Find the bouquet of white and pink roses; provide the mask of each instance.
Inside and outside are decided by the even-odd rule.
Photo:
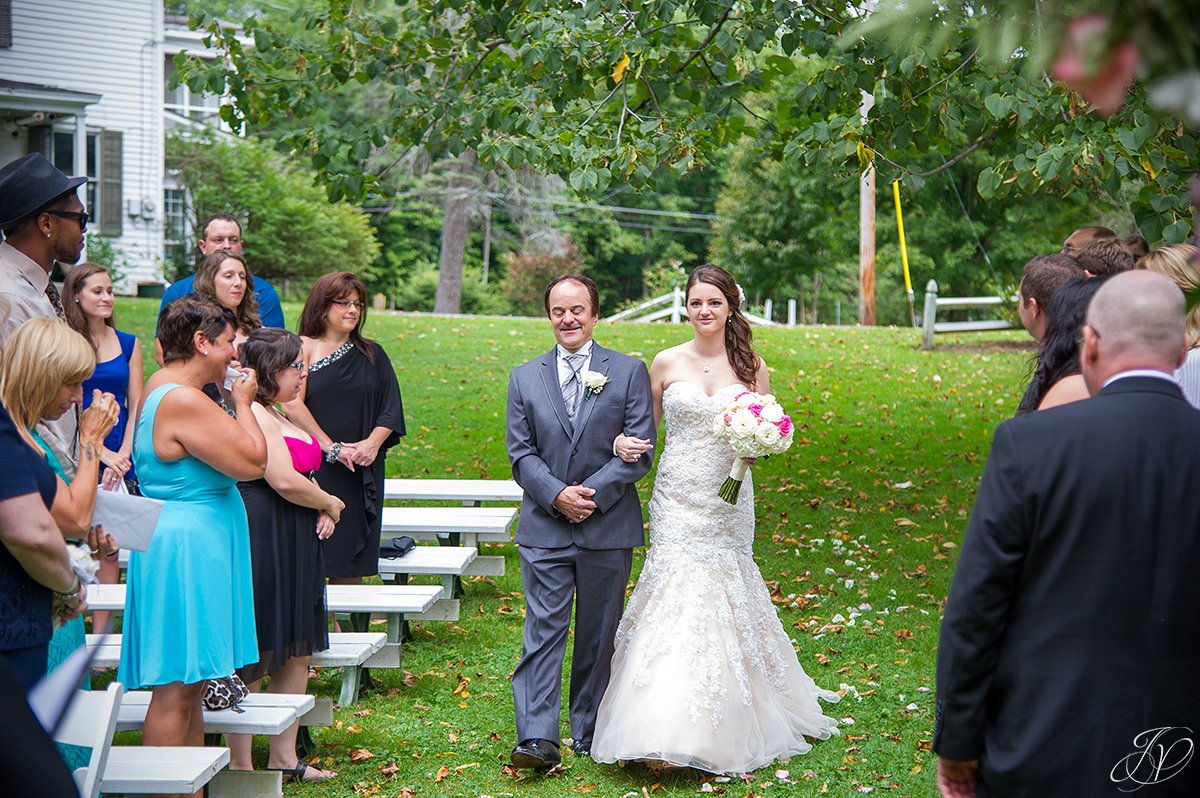
[[[714,420],[714,430],[717,436],[728,440],[738,458],[734,461],[729,478],[721,486],[718,495],[729,504],[735,504],[748,466],[740,458],[757,458],[786,451],[792,445],[794,428],[791,420],[773,395],[745,391],[740,393],[721,409]]]

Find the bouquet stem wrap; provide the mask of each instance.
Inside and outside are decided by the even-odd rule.
[[[722,485],[718,492],[719,497],[729,504],[736,504],[748,467],[741,459],[736,459],[733,464],[729,476]]]

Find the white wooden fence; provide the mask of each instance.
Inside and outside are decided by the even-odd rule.
[[[675,324],[686,320],[685,295],[681,288],[675,287],[671,292],[652,298],[605,318],[604,321],[611,322],[626,320],[639,323],[668,320]],[[762,326],[774,326],[775,322],[763,317],[743,311],[743,314],[750,323]],[[789,303],[789,326],[794,326],[795,315],[794,300]],[[770,300],[767,300],[766,313],[770,313]]]
[[[1010,329],[1015,326],[1010,322],[1002,319],[952,322],[937,322],[936,317],[939,310],[946,309],[958,309],[1000,307],[1006,302],[1002,297],[972,297],[960,298],[938,297],[938,284],[932,279],[927,283],[922,323],[923,332],[922,341],[924,350],[933,349],[934,335],[940,333],[988,331]]]

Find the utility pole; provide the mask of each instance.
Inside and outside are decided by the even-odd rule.
[[[860,178],[860,283],[859,324],[873,327],[876,322],[875,283],[875,172],[872,152],[868,151],[868,163]],[[874,104],[874,95],[860,89],[862,96],[860,106],[860,118],[864,128],[870,110]],[[863,0],[861,7],[864,18],[874,11],[875,0]]]

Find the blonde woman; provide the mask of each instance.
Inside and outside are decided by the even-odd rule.
[[[116,541],[91,526],[103,441],[118,419],[118,405],[113,394],[94,391],[92,404],[82,415],[79,425],[79,460],[70,479],[70,464],[49,444],[42,423],[58,419],[82,401],[83,384],[95,367],[95,353],[85,338],[57,319],[36,318],[23,323],[10,337],[0,357],[0,400],[7,409],[21,437],[55,472],[56,491],[49,509],[53,519],[66,539],[86,541],[96,558],[116,554]],[[83,619],[77,616],[60,627],[50,639],[47,658],[42,661],[43,673],[51,670],[85,642]],[[73,748],[67,764],[77,766],[87,765],[83,751]]]
[[[1138,261],[1137,267],[1162,274],[1175,282],[1186,296],[1200,288],[1200,268],[1197,264],[1197,248],[1190,244],[1180,243],[1157,248]],[[1189,349],[1186,361],[1176,372],[1176,376],[1189,403],[1200,409],[1200,304],[1188,311],[1186,321]]]

